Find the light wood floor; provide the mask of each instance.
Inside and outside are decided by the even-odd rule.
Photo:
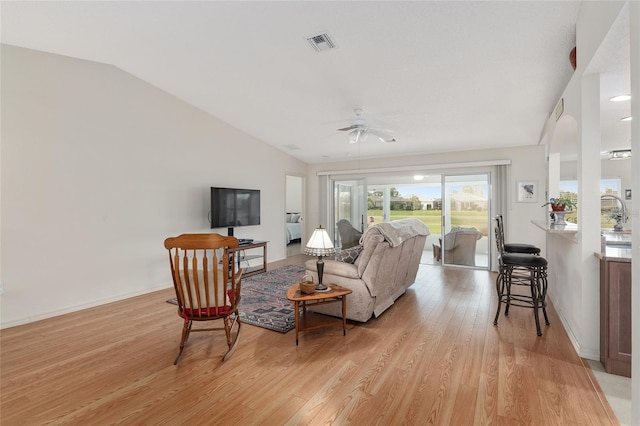
[[[467,425],[476,424],[598,425],[619,424],[589,370],[575,353],[552,306],[549,310],[551,326],[543,326],[543,336],[537,338],[531,309],[513,308],[508,318],[501,317],[498,328],[491,324],[496,307],[493,273],[422,265],[416,284],[379,318],[364,324],[350,323],[346,337],[339,328],[302,332],[298,348],[292,332],[284,334],[244,324],[236,353],[225,363],[220,362],[225,346],[223,333],[193,333],[178,365],[174,367],[182,323],[174,306],[166,303],[173,290],[160,291],[128,300],[1,331],[1,423],[5,425],[82,424],[242,424],[324,424],[382,425],[411,424]],[[299,255],[292,264],[308,259]]]

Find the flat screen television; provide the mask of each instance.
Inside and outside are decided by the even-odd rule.
[[[228,227],[228,235],[233,235],[233,228],[240,226],[260,225],[260,190],[211,187],[211,229]]]

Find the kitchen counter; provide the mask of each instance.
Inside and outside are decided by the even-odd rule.
[[[612,232],[602,231],[603,252],[595,254],[600,264],[600,359],[607,373],[631,377],[632,350],[631,321],[631,287],[632,273],[631,256],[632,246],[630,233]]]
[[[627,248],[611,247],[607,246],[604,252],[595,252],[594,254],[597,258],[601,260],[623,262],[631,262],[632,257],[632,253],[631,246]]]
[[[556,234],[563,237],[567,238],[575,242],[577,242],[578,225],[573,223],[568,223],[563,225],[559,225],[549,221],[536,221],[532,220],[531,222],[536,226],[546,232],[552,234]]]
[[[624,230],[619,232],[607,230],[603,230],[601,234],[605,237],[606,243],[605,251],[593,253],[598,259],[603,260],[627,262],[631,262],[632,253],[631,242],[631,230]],[[548,221],[530,221],[536,226],[547,233],[557,235],[571,240],[577,242],[578,225],[571,223],[564,225],[558,225]]]
[[[631,262],[632,255],[631,236],[631,231],[629,230],[619,232],[613,231],[602,231],[602,235],[604,238],[606,243],[604,251],[593,253],[597,258],[601,260],[624,262]]]

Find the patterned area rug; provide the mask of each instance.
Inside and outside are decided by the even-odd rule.
[[[291,285],[301,280],[304,273],[304,266],[291,265],[242,279],[242,288],[241,293],[242,297],[239,308],[240,316],[242,322],[280,332],[285,333],[295,328],[295,321],[293,303],[286,298],[286,292]],[[167,301],[176,304],[175,298]]]

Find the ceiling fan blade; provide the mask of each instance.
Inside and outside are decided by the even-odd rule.
[[[394,136],[390,134],[374,129],[368,129],[368,132],[373,135],[377,137],[383,142],[387,143],[396,142],[396,140]]]
[[[339,130],[337,131],[345,131],[354,130],[359,128],[362,126],[356,125],[355,124],[344,128],[337,129]]]

